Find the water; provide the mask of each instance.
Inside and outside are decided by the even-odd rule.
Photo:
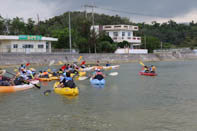
[[[47,85],[49,86],[42,86],[42,90],[36,89],[32,89],[20,92],[9,94],[0,94],[0,131],[20,131],[24,130],[35,131],[63,131],[67,130],[72,131],[139,131],[197,131],[197,93],[196,70],[197,61],[180,61],[176,62],[156,62],[153,64],[157,66],[159,76],[154,77],[144,76],[139,76],[138,73],[141,67],[138,63],[121,64],[118,76],[107,76],[105,88],[92,88],[88,80],[80,81],[76,81],[78,86],[80,87],[80,95],[74,98],[62,96],[53,93],[44,97],[43,92],[48,89],[52,89],[54,83],[52,82]]]

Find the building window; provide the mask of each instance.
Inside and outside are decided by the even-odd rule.
[[[113,32],[113,36],[117,37],[118,36],[118,32]]]
[[[38,45],[38,48],[44,48],[44,45]]]
[[[104,28],[111,28],[111,26],[104,26]]]
[[[128,32],[128,36],[131,36],[131,32]]]
[[[138,29],[137,25],[136,27],[135,25],[134,29]]]
[[[120,28],[122,26],[120,25],[116,26],[113,27],[115,28]]]
[[[14,44],[13,47],[14,48],[18,48],[18,44]]]
[[[125,35],[125,32],[122,32],[122,37],[126,36]]]
[[[27,45],[23,45],[23,48],[34,48],[34,46],[29,44],[25,44]]]

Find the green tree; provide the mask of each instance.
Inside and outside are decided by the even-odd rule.
[[[148,52],[151,53],[152,53],[154,49],[159,49],[160,47],[160,40],[158,38],[151,36],[147,36],[146,39],[146,49],[148,49]],[[145,48],[145,46],[143,43],[142,47]]]
[[[11,22],[10,34],[15,35],[24,34],[25,30],[25,24],[23,18],[15,17],[17,18],[13,18],[13,20]]]

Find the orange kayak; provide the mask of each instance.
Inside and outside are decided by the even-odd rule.
[[[0,93],[10,93],[20,91],[29,89],[34,87],[33,83],[34,84],[36,84],[40,82],[38,81],[33,81],[29,84],[20,85],[12,86],[0,86]]]
[[[39,78],[40,81],[51,81],[53,79],[51,78]]]

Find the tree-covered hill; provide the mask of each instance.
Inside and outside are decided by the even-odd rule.
[[[139,25],[140,31],[134,34],[142,37],[142,44],[143,42],[142,48],[147,48],[150,52],[154,49],[160,48],[160,42],[164,43],[163,44],[163,48],[182,47],[189,47],[194,48],[197,44],[197,23],[192,22],[188,24],[179,24],[174,21],[170,20],[167,22],[161,24],[155,21],[152,22],[152,24],[138,23],[133,23],[129,21],[129,19],[121,17],[117,15],[115,16],[111,16],[103,14],[94,14],[95,21],[95,25],[123,24]],[[0,35],[19,35],[23,34],[30,35],[40,35],[47,36],[56,37],[60,40],[52,45],[55,48],[69,48],[69,41],[68,18],[68,12],[67,12],[59,16],[54,17],[44,21],[36,22],[32,19],[28,19],[25,23],[23,19],[18,17],[11,19],[6,19],[0,16]],[[105,36],[105,33],[98,35],[90,31],[90,27],[92,24],[92,14],[88,13],[86,18],[84,12],[71,12],[72,44],[73,48],[79,49],[81,53],[82,52],[94,52],[96,47],[96,52],[113,52],[118,47],[123,47],[129,44],[126,42],[119,43],[115,43],[107,36]]]

